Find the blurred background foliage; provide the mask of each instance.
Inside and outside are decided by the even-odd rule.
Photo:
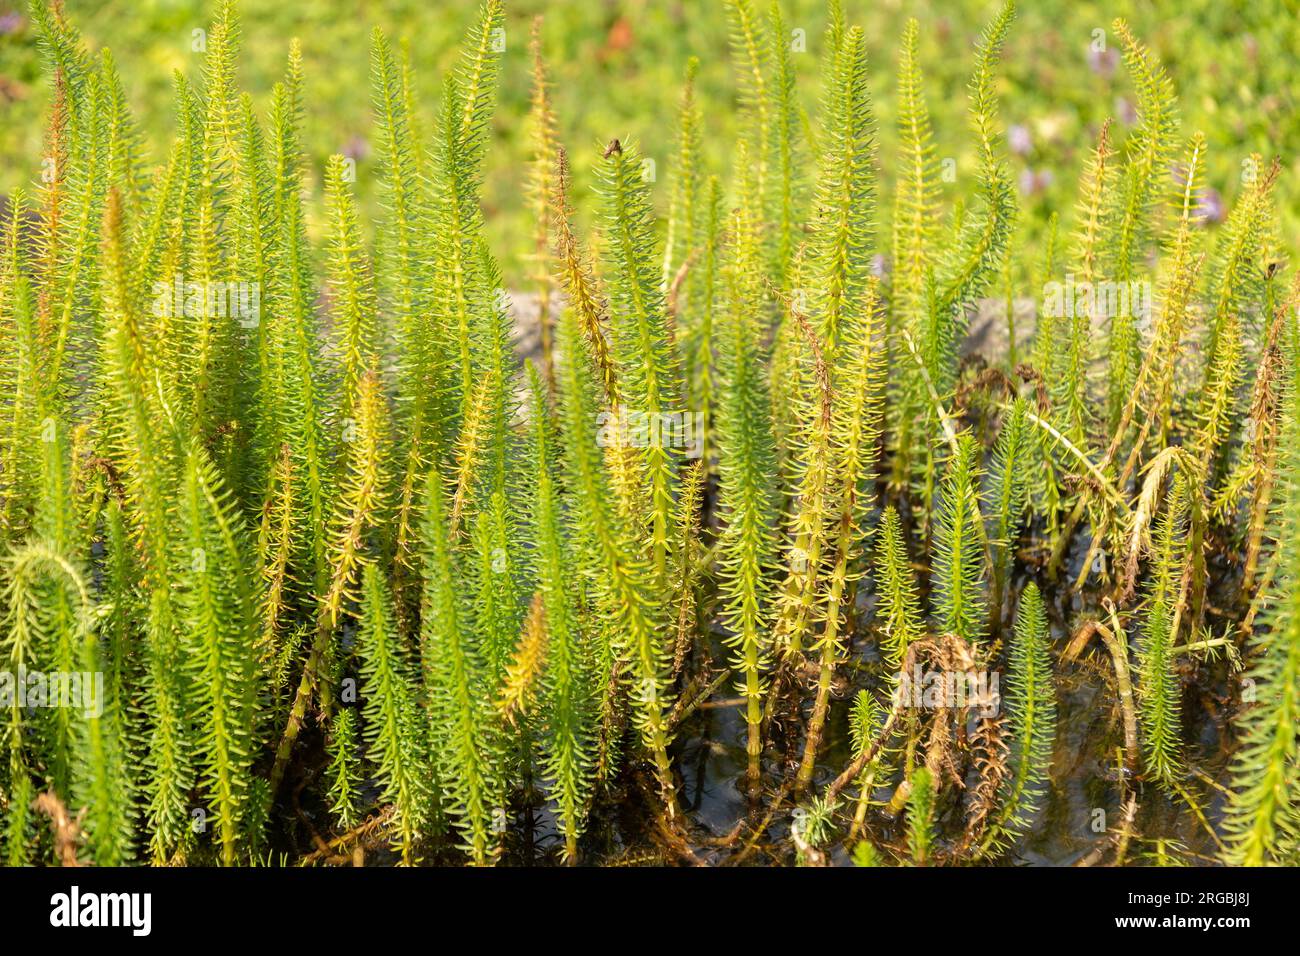
[[[1109,23],[1122,15],[1165,63],[1179,92],[1183,136],[1202,130],[1210,144],[1208,215],[1229,207],[1241,185],[1243,164],[1252,152],[1281,157],[1282,236],[1293,235],[1300,209],[1300,0],[1024,1],[1008,45],[1001,94],[1023,214],[1018,243],[1027,252],[1053,209],[1068,221],[1079,167],[1104,118],[1113,116],[1121,130],[1134,121],[1133,96]],[[706,107],[706,165],[727,177],[737,115],[725,10],[712,0],[513,0],[507,4],[508,25],[501,98],[484,196],[494,246],[508,268],[518,269],[532,233],[521,191],[521,163],[528,155],[529,31],[534,15],[545,13],[544,39],[562,140],[570,146],[579,185],[600,149],[611,137],[634,137],[655,162],[659,201],[666,204],[682,76],[689,56],[700,57],[699,90]],[[432,122],[442,70],[451,64],[456,40],[471,20],[476,0],[243,0],[244,46],[240,80],[263,110],[282,71],[289,38],[301,38],[307,71],[306,138],[317,188],[327,155],[338,151],[357,159],[361,201],[371,195],[369,30],[375,24],[410,44],[421,92],[426,131]],[[906,17],[920,20],[921,53],[939,157],[956,159],[956,184],[944,186],[966,195],[975,160],[965,118],[965,88],[975,36],[997,6],[988,0],[844,0],[847,21],[865,25],[874,66],[872,79],[885,180],[892,160],[896,51]],[[214,9],[206,0],[66,0],[64,8],[91,45],[112,48],[154,161],[164,158],[171,135],[173,72],[197,76],[202,55],[191,51],[193,31],[207,26]],[[0,0],[0,195],[39,176],[47,90],[23,0]],[[823,0],[781,0],[794,45],[800,101],[813,117],[820,96],[819,65],[825,16]]]

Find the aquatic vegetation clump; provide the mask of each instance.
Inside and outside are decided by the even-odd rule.
[[[541,18],[532,24],[527,160],[517,172],[530,223],[523,275],[495,244],[498,83],[511,68],[501,0],[483,2],[427,113],[410,48],[370,35],[373,157],[335,156],[315,169],[303,152],[312,82],[296,41],[263,116],[238,83],[242,27],[232,0],[220,3],[197,76],[176,78],[174,141],[152,145],[136,128],[112,55],[89,51],[58,3],[31,2],[52,95],[42,184],[9,198],[0,225],[0,675],[0,856],[8,863],[253,864],[280,853],[302,863],[636,862],[945,865],[1009,860],[1300,862],[1300,284],[1274,221],[1281,164],[1255,156],[1221,227],[1203,216],[1213,131],[1181,132],[1173,78],[1122,20],[1111,24],[1137,101],[1135,123],[1101,123],[1081,147],[1075,202],[1039,222],[1019,207],[998,101],[1015,6],[1004,2],[975,43],[967,97],[969,171],[948,177],[949,131],[931,121],[919,21],[907,22],[898,54],[896,140],[877,123],[867,33],[831,2],[820,52],[820,109],[805,94],[781,4],[726,3],[740,133],[728,169],[711,168],[712,81],[696,58],[685,66],[666,187],[657,188],[653,150],[622,135],[569,157]],[[1085,793],[1112,822],[1085,847],[1055,831]],[[41,818],[64,809],[75,833],[52,841]],[[1040,307],[1029,333],[1015,306],[1028,294]]]

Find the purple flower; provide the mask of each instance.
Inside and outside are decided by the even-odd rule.
[[[1138,120],[1138,114],[1135,106],[1128,98],[1120,96],[1116,98],[1115,105],[1115,113],[1125,125],[1132,126],[1136,124]]]
[[[1026,157],[1032,149],[1032,138],[1028,127],[1023,124],[1014,124],[1008,128],[1008,147],[1013,154]]]
[[[23,25],[23,18],[16,12],[11,11],[0,15],[0,36],[7,35],[11,35],[17,33]]]
[[[1090,46],[1087,55],[1087,61],[1090,68],[1095,74],[1108,78],[1114,73],[1119,61],[1118,51],[1112,47],[1099,51]]]
[[[1020,174],[1019,187],[1022,194],[1031,196],[1041,194],[1053,184],[1054,176],[1050,170],[1043,170],[1037,171],[1027,168]]]
[[[1223,222],[1225,212],[1224,203],[1219,192],[1210,186],[1200,192],[1197,210],[1197,218],[1204,224]]]
[[[370,149],[368,142],[362,136],[354,135],[343,148],[342,154],[358,163],[362,161],[368,156]]]

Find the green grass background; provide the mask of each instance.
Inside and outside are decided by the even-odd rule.
[[[1111,20],[1122,15],[1167,65],[1179,92],[1184,135],[1202,129],[1210,142],[1209,182],[1229,204],[1240,187],[1242,162],[1251,152],[1280,157],[1285,168],[1279,190],[1286,236],[1300,220],[1300,17],[1297,0],[1183,0],[1175,2],[1024,0],[1008,46],[1001,86],[1004,122],[1029,130],[1030,151],[1011,160],[1018,178],[1034,175],[1039,188],[1023,195],[1022,247],[1054,208],[1068,221],[1079,166],[1105,116],[1116,117],[1120,131],[1133,93],[1122,66],[1111,72],[1090,67],[1088,49],[1098,29],[1114,49]],[[544,37],[562,138],[570,147],[580,187],[601,145],[612,137],[635,137],[657,166],[659,203],[667,201],[681,75],[691,54],[701,57],[700,89],[707,106],[707,159],[714,172],[728,175],[737,119],[724,9],[720,0],[514,0],[507,4],[507,46],[484,199],[493,240],[507,267],[517,267],[528,241],[531,219],[520,199],[521,162],[526,155],[530,25],[534,14],[545,13]],[[453,62],[457,39],[474,17],[475,0],[244,0],[242,81],[264,110],[291,37],[301,38],[307,70],[306,137],[317,187],[326,156],[339,150],[358,155],[358,187],[364,203],[373,190],[367,164],[370,118],[369,31],[376,24],[412,42],[426,128],[432,123],[441,72]],[[997,4],[983,0],[928,2],[845,0],[847,20],[865,26],[872,56],[883,177],[888,181],[892,157],[896,46],[907,16],[920,19],[921,52],[939,156],[957,159],[957,191],[967,194],[974,159],[965,121],[965,89],[974,38]],[[207,25],[216,5],[202,0],[66,0],[66,11],[92,46],[111,46],[155,160],[165,156],[172,125],[172,73],[199,74],[201,55],[190,52],[192,31]],[[0,0],[0,193],[36,178],[41,168],[42,115],[49,96],[24,3]],[[801,100],[815,120],[825,11],[821,0],[783,0],[787,27],[804,31],[807,52],[794,55]]]

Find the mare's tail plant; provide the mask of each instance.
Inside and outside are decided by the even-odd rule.
[[[507,10],[484,0],[430,103],[410,45],[370,34],[371,154],[319,157],[309,64],[296,40],[269,95],[240,89],[241,23],[234,0],[219,2],[198,70],[175,76],[171,139],[155,143],[130,113],[130,83],[107,51],[90,51],[57,1],[32,0],[30,20],[49,81],[41,181],[0,208],[0,675],[84,675],[75,707],[0,696],[0,858],[11,864],[248,864],[278,853],[310,864],[358,858],[429,862],[826,861],[989,862],[1021,852],[1056,779],[1057,701],[1091,753],[1120,756],[1127,772],[1089,785],[1126,808],[1119,829],[1087,849],[1087,861],[1192,855],[1204,837],[1232,864],[1297,861],[1300,671],[1296,397],[1300,348],[1281,241],[1282,162],[1220,154],[1221,129],[1179,135],[1173,78],[1121,20],[1111,26],[1137,106],[1131,123],[1100,118],[1079,149],[1070,207],[1034,187],[1022,222],[998,102],[1022,74],[999,66],[1016,11],[1005,2],[977,39],[966,97],[967,150],[944,121],[951,92],[922,73],[927,24],[907,20],[897,49],[895,105],[873,103],[875,36],[830,2],[819,46],[820,106],[803,86],[805,30],[777,0],[730,0],[717,15],[732,56],[735,124],[707,48],[686,62],[676,117],[635,118],[670,161],[612,129],[568,152],[568,69],[549,69],[546,22],[533,22],[526,161],[514,168],[495,113],[498,84],[520,87]],[[1153,834],[1137,802],[1184,800],[1201,831]],[[1227,787],[1203,745],[1206,701],[1226,709]],[[1241,158],[1246,172],[1222,227],[1213,222],[1216,169]],[[698,796],[732,784],[750,797],[730,836],[703,833],[729,805]],[[1006,311],[1007,346],[971,334],[992,293]],[[1038,282],[1044,294],[1031,340],[1015,308]],[[497,228],[516,179],[528,229]],[[1229,790],[1220,838],[1200,802]],[[1006,675],[999,711],[997,689],[957,693],[994,672]],[[729,167],[717,167],[719,129],[737,133]],[[52,840],[38,817],[62,807],[69,824]],[[788,837],[769,824],[798,803]],[[1024,154],[1030,117],[1007,145]]]

